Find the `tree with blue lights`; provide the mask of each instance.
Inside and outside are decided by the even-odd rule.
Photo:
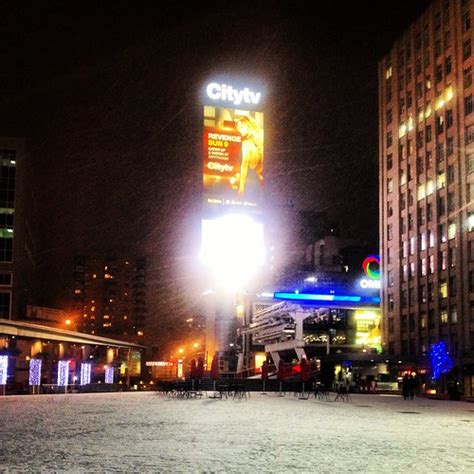
[[[442,341],[432,345],[430,351],[430,357],[432,369],[432,379],[438,380],[442,374],[446,374],[451,370],[453,366],[453,362],[447,351],[445,342]]]

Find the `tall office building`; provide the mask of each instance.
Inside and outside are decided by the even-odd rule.
[[[382,299],[384,319],[383,329],[386,348],[390,354],[419,357],[428,354],[432,344],[444,341],[455,364],[463,372],[465,386],[473,390],[474,358],[474,144],[473,57],[472,49],[474,0],[437,0],[396,40],[392,48],[379,64],[380,198],[380,241],[383,275]]]
[[[16,180],[17,160],[18,156],[22,153],[23,146],[21,140],[10,138],[0,138],[0,156],[1,166],[0,189],[0,318],[11,319],[14,307],[14,294],[13,290],[14,280],[14,273],[13,269],[14,261],[14,241],[15,231],[14,227],[15,209]]]
[[[146,315],[146,269],[144,259],[106,258],[80,256],[75,258],[74,279],[74,305],[76,312],[76,327],[83,332],[135,342],[141,342],[143,338]]]

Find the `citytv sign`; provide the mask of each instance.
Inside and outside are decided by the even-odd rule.
[[[240,89],[234,88],[230,85],[226,84],[222,84],[215,82],[210,82],[206,88],[206,96],[214,101],[220,101],[232,103],[233,105],[238,106],[242,104],[252,105],[256,105],[259,103],[262,96],[262,92],[255,92],[247,87]]]
[[[359,282],[360,287],[363,289],[381,289],[380,272],[380,257],[377,255],[369,255],[364,261],[362,265],[364,272],[368,278],[362,278]]]

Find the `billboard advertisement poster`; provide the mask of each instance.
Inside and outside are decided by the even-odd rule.
[[[225,107],[204,106],[203,159],[203,185],[204,205],[206,209],[233,208],[257,209],[261,206],[264,180],[263,175],[264,149],[264,113]]]

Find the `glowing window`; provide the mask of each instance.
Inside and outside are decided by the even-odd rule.
[[[428,196],[432,194],[434,190],[434,187],[433,180],[428,180],[426,184],[426,195]]]
[[[418,187],[417,192],[417,196],[418,200],[424,199],[426,195],[425,190],[425,186],[424,184],[420,184]]]
[[[437,177],[437,188],[440,189],[444,188],[446,185],[446,173],[439,173]]]
[[[439,287],[439,293],[441,298],[447,298],[448,294],[448,287],[446,282],[445,281],[441,281]]]
[[[454,223],[449,223],[448,228],[448,239],[450,240],[455,238],[456,234],[456,224]]]

